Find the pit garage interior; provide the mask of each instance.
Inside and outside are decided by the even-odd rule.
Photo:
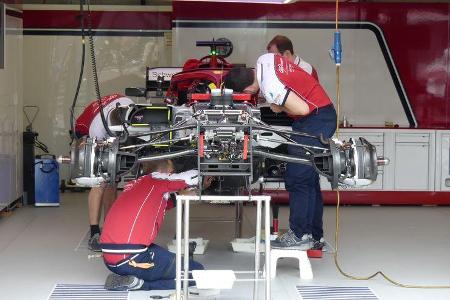
[[[3,0],[0,7],[0,299],[387,299],[450,299],[450,3],[446,1],[207,1],[131,0]],[[168,208],[148,214],[153,229],[151,243],[173,251],[169,289],[107,290],[110,273],[103,260],[112,255],[103,237],[100,252],[89,250],[90,228],[88,198],[90,186],[106,186],[118,180],[118,202],[127,196],[130,203],[142,196],[129,187],[153,176],[146,174],[146,163],[158,162],[168,158],[198,170],[185,184],[196,187],[186,197],[182,192],[157,200]],[[257,58],[268,52],[268,44],[275,35],[284,35],[292,41],[294,53],[312,65],[317,73],[317,81],[336,107],[338,128],[331,140],[321,136],[310,137],[322,143],[316,150],[300,144],[307,157],[293,155],[288,148],[297,144],[291,129],[292,119],[283,113],[272,112],[262,93],[239,93],[220,88],[231,67],[257,67]],[[290,198],[285,186],[286,164],[307,165],[319,173],[323,204],[323,242],[319,248],[279,249],[269,242],[289,230]],[[86,113],[107,133],[108,139],[82,138]],[[202,264],[205,271],[190,271],[191,280],[181,270],[189,257]],[[146,271],[159,268],[158,262],[151,257],[146,266],[134,265]],[[120,225],[121,211],[116,209],[115,222]],[[136,263],[127,252],[125,264]],[[100,216],[99,229],[103,229],[105,215]],[[186,232],[195,243],[185,243]],[[202,188],[208,179],[213,182],[209,188]],[[140,206],[144,215],[147,201]],[[187,288],[188,281],[197,286]]]

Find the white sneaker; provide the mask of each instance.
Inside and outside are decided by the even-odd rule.
[[[308,250],[312,248],[313,246],[313,240],[311,235],[309,234],[304,234],[301,239],[296,236],[294,232],[290,229],[286,232],[286,233],[281,236],[273,241],[271,241],[271,247],[275,249],[287,249],[304,250]]]

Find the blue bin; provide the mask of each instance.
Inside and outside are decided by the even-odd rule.
[[[35,160],[35,206],[60,206],[59,180],[59,166],[54,156],[47,155],[49,156],[37,156]]]

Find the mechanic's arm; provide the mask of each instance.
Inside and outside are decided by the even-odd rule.
[[[172,192],[182,190],[190,186],[196,186],[198,183],[198,170],[191,170],[186,172],[170,174],[157,172],[152,172],[152,177],[159,179],[166,180],[169,191]]]
[[[309,114],[309,107],[306,102],[299,97],[294,93],[291,90],[287,96],[287,98],[284,104],[285,105],[280,105],[273,103],[270,104],[270,107],[273,112],[277,113],[284,112],[291,115],[305,115]]]
[[[306,115],[310,112],[308,104],[302,99],[297,95],[294,92],[290,91],[285,102],[283,106],[282,106],[285,112],[291,115]]]
[[[194,187],[192,188],[193,187],[185,189],[179,191],[178,194],[181,195],[198,195],[198,189]],[[209,188],[212,183],[215,179],[215,177],[211,176],[206,176],[203,178],[202,189],[206,189]]]
[[[271,109],[275,112],[279,112],[283,111],[291,115],[305,115],[309,114],[309,107],[305,100],[300,97],[293,91],[287,88],[277,77],[274,72],[269,71],[274,67],[266,68],[266,72],[258,77],[258,81],[259,87],[263,95],[267,102],[271,104]]]

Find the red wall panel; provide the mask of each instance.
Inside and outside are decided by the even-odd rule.
[[[91,11],[92,21],[92,28],[95,29],[145,30],[166,30],[171,28],[171,21],[172,17],[170,12],[136,11]],[[69,10],[24,10],[24,29],[76,29],[80,28],[79,11]]]

